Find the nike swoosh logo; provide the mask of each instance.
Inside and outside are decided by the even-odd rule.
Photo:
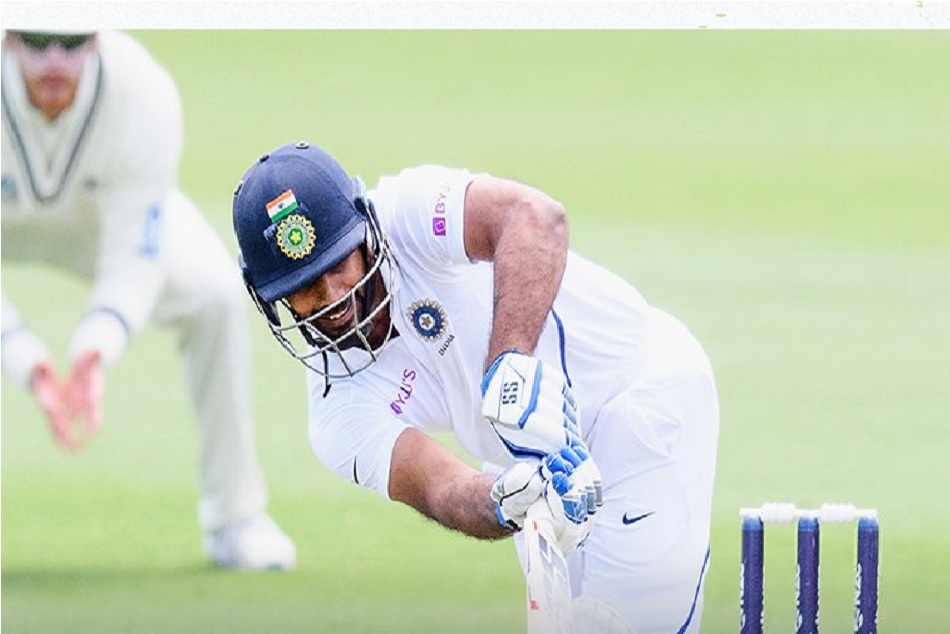
[[[637,516],[631,518],[625,513],[622,519],[624,525],[630,525],[640,521],[650,516],[655,513],[652,511],[641,515]]]

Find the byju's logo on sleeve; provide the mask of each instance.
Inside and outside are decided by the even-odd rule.
[[[440,190],[433,208],[432,229],[433,235],[440,237],[446,236],[447,232],[446,201],[451,190],[451,184],[446,182]]]

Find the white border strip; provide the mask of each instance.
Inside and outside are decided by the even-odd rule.
[[[412,28],[435,29],[812,29],[950,29],[950,2],[932,0],[807,2],[800,1],[772,2],[731,1],[727,2],[591,1],[485,1],[379,1],[375,2],[227,1],[59,2],[4,1],[2,28],[96,29],[177,28],[296,29],[395,29]]]

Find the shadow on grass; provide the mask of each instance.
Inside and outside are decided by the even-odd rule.
[[[96,567],[80,568],[28,567],[3,570],[0,576],[5,600],[17,592],[43,593],[47,591],[59,593],[73,589],[83,592],[98,592],[113,589],[126,592],[137,592],[150,586],[183,587],[196,585],[208,588],[205,583],[222,584],[236,583],[243,584],[259,581],[268,583],[293,576],[295,573],[269,571],[257,572],[227,570],[204,562],[173,567]]]

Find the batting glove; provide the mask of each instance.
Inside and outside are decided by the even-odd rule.
[[[583,484],[587,492],[588,512],[593,515],[603,504],[603,491],[602,478],[585,442],[579,437],[571,435],[570,449],[579,461],[575,466],[575,478],[579,484]]]
[[[533,458],[540,459],[570,444],[570,434],[580,436],[578,408],[573,394],[562,373],[534,357],[515,351],[505,351],[495,360],[482,379],[481,388],[483,399],[482,412],[511,454],[518,459]]]
[[[521,530],[529,512],[542,513],[554,527],[556,537],[565,554],[569,553],[586,538],[590,528],[585,489],[576,485],[570,477],[574,467],[558,454],[550,454],[543,462],[531,461],[519,462],[499,475],[491,488],[491,497],[496,503],[496,516],[501,524],[515,531]]]
[[[599,505],[597,499],[600,492],[599,472],[587,453],[582,441],[575,437],[573,447],[563,447],[559,452],[546,455],[542,461],[527,460],[519,462],[503,472],[497,477],[491,489],[491,497],[496,503],[496,515],[500,523],[514,530],[521,530],[530,511],[537,513],[539,504],[547,509],[545,515],[555,528],[555,533],[564,552],[569,553],[587,538]]]
[[[530,508],[528,514],[546,514],[553,527],[560,552],[567,556],[586,540],[593,525],[594,513],[589,512],[592,491],[574,478],[579,475],[573,461],[578,458],[576,453],[566,447],[561,453],[548,455],[542,463],[542,475],[549,478],[543,494],[543,505],[539,503]]]
[[[501,524],[517,531],[523,527],[528,509],[542,497],[546,483],[542,475],[541,466],[539,462],[533,460],[519,462],[503,472],[496,478],[490,492],[491,497],[496,503],[496,516]]]

